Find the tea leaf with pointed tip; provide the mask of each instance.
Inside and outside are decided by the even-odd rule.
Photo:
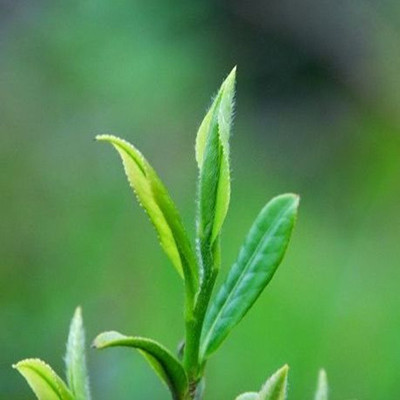
[[[314,400],[328,400],[328,384],[327,377],[326,373],[324,369],[321,369],[319,372],[317,387],[317,389],[315,395]]]
[[[287,379],[289,367],[285,365],[271,376],[264,385],[261,390],[259,396],[259,400],[285,400],[287,395]]]
[[[62,379],[54,372],[52,368],[40,359],[25,359],[12,366],[22,374],[39,400],[75,400],[73,396]]]
[[[185,370],[179,361],[165,348],[154,340],[140,337],[128,337],[114,331],[100,333],[93,342],[93,346],[99,349],[111,347],[131,347],[137,349],[147,360],[162,380],[169,387],[174,399],[179,400],[184,399],[188,391],[188,382]]]
[[[67,379],[68,385],[76,400],[90,400],[89,380],[87,370],[85,352],[85,336],[81,308],[77,307],[71,322],[67,344],[67,349],[65,358]]]
[[[199,199],[198,204],[198,237],[203,260],[203,268],[210,269],[210,255],[213,250],[214,244],[221,230],[228,209],[230,197],[229,139],[232,121],[235,86],[236,68],[234,68],[223,83],[211,106],[199,128],[196,140],[196,158],[200,172],[198,192]]]
[[[251,307],[272,278],[284,256],[295,222],[299,201],[299,196],[292,194],[286,194],[275,197],[261,211],[250,230],[240,251],[238,259],[229,272],[227,277],[207,312],[202,332],[201,349],[201,355],[204,360],[218,348],[229,333],[240,321]]]
[[[111,135],[101,135],[96,137],[97,140],[110,142],[118,152],[121,157],[128,180],[136,195],[140,204],[142,205],[154,226],[158,234],[161,245],[180,275],[184,277],[194,294],[197,278],[197,272],[194,253],[192,249],[180,216],[164,185],[152,167],[139,151],[132,145],[126,141]]]
[[[263,386],[259,393],[254,392],[250,392],[244,393],[238,396],[235,400],[285,400],[287,393],[287,383],[288,367],[289,366],[285,365],[271,376]]]

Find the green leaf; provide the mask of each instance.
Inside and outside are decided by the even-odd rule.
[[[201,349],[201,355],[204,360],[216,350],[236,324],[237,325],[254,303],[263,290],[272,278],[286,251],[295,222],[299,201],[299,196],[291,194],[285,194],[274,198],[264,207],[256,219],[248,234],[239,254],[238,259],[229,272],[225,281],[207,312],[202,332]]]
[[[317,389],[315,395],[314,400],[328,400],[328,384],[327,377],[326,373],[324,369],[321,369],[319,372],[318,382],[317,385]]]
[[[73,396],[62,379],[53,371],[51,367],[39,359],[26,359],[12,366],[21,373],[39,400],[75,400]]]
[[[85,352],[85,335],[83,325],[82,312],[80,307],[78,307],[75,312],[70,327],[65,358],[66,366],[66,372],[68,385],[72,392],[76,400],[90,400],[89,382],[86,363]]]
[[[188,392],[188,382],[186,374],[181,363],[165,348],[154,340],[140,337],[128,337],[114,331],[101,333],[94,341],[93,346],[99,349],[111,347],[120,347],[118,346],[137,348],[147,360],[164,383],[169,387],[174,399],[179,400],[184,399]]]
[[[285,365],[270,377],[261,389],[259,393],[251,392],[244,393],[237,397],[236,400],[285,400],[287,395],[287,383],[288,367],[289,366]]]
[[[247,392],[238,396],[235,400],[259,400],[259,393],[253,392]]]
[[[287,383],[288,369],[289,369],[287,365],[285,365],[271,376],[264,385],[260,391],[259,400],[285,400],[287,395]]]
[[[138,150],[131,144],[119,138],[109,135],[101,135],[96,137],[97,140],[110,142],[118,152],[121,157],[128,180],[136,195],[139,202],[147,213],[157,232],[162,247],[180,275],[184,275],[185,279],[194,294],[195,291],[197,278],[197,271],[195,257],[185,230],[180,216],[165,187],[152,167]]]
[[[230,197],[229,139],[232,121],[235,87],[236,69],[235,67],[223,83],[209,110],[199,128],[196,141],[196,157],[200,173],[198,193],[199,198],[198,205],[198,237],[203,263],[203,268],[207,271],[210,267],[213,248],[220,232],[228,209]]]

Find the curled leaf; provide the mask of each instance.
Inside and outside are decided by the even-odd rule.
[[[272,278],[282,260],[287,248],[295,222],[299,201],[299,196],[291,194],[286,194],[275,197],[261,211],[250,230],[240,251],[238,259],[229,272],[227,277],[207,312],[204,323],[201,342],[201,357],[205,359],[216,350],[229,333],[240,321],[251,307]]]
[[[12,366],[17,369],[26,380],[33,391],[39,400],[75,400],[73,396],[62,379],[54,372],[52,368],[40,359],[25,359]]]
[[[175,400],[181,400],[185,399],[188,392],[188,382],[186,374],[181,363],[165,348],[154,340],[140,337],[128,337],[114,331],[111,331],[102,333],[96,337],[93,343],[93,347],[100,349],[111,347],[129,347],[137,349],[146,359],[161,379],[170,389],[172,395]]]
[[[198,131],[196,142],[196,159],[199,167],[198,208],[198,239],[200,243],[200,250],[203,261],[203,266],[206,274],[213,264],[211,260],[214,246],[222,227],[228,209],[230,197],[229,139],[232,122],[236,72],[235,67],[223,83],[203,121]]]

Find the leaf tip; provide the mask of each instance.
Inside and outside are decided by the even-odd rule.
[[[314,400],[327,400],[328,398],[328,393],[329,389],[328,388],[328,384],[327,375],[325,369],[321,368],[318,375],[317,388],[315,395]]]
[[[287,375],[289,371],[289,367],[288,364],[286,364],[277,372],[281,371],[282,373]]]
[[[29,359],[25,359],[21,360],[14,364],[12,364],[12,368],[17,370],[20,371],[20,369],[25,367],[32,362],[42,362],[42,361],[38,359],[28,358]]]
[[[288,202],[297,210],[299,206],[301,198],[299,194],[293,193],[284,193],[286,194],[282,194],[275,197],[275,199],[279,199],[284,200]]]
[[[96,135],[95,138],[96,141],[112,141],[112,139],[116,138],[113,135],[105,134],[99,134],[101,135]]]
[[[234,80],[236,79],[237,69],[237,65],[235,65],[232,69],[228,76],[228,78],[234,79]]]
[[[92,348],[99,349],[103,349],[110,346],[110,343],[119,340],[126,338],[125,336],[118,332],[114,331],[107,331],[99,334],[93,341],[91,345]]]
[[[230,96],[230,102],[233,103],[234,91],[235,93],[236,79],[237,68],[235,65],[224,81],[221,87],[223,97],[224,96]],[[232,104],[231,107],[233,107]]]
[[[73,317],[73,321],[74,320],[82,321],[82,308],[80,305],[76,307]]]
[[[286,381],[289,372],[289,368],[288,364],[286,364],[280,368],[274,375],[280,380],[282,381]]]

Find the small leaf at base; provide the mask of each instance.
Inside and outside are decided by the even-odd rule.
[[[264,385],[261,390],[259,400],[285,400],[287,395],[287,379],[289,367],[285,365],[271,376]]]
[[[90,400],[89,382],[86,364],[85,349],[85,336],[81,309],[79,306],[75,312],[71,322],[67,344],[67,349],[65,358],[67,379],[68,385],[74,395],[75,400]]]
[[[52,368],[40,359],[25,359],[12,366],[17,369],[26,380],[33,391],[39,400],[75,400],[73,396],[62,379],[54,372]]]
[[[238,396],[235,400],[285,400],[287,395],[287,383],[288,367],[289,366],[285,365],[271,376],[263,386],[259,393],[254,392],[250,392],[244,393]]]
[[[129,337],[114,331],[111,331],[102,333],[95,338],[93,345],[95,348],[102,349],[110,347],[131,347],[139,350],[162,380],[170,389],[174,399],[179,400],[185,399],[188,392],[188,382],[185,370],[180,362],[165,348],[154,340],[140,337]]]
[[[317,389],[315,395],[314,400],[328,400],[328,384],[327,377],[326,373],[324,369],[321,369],[319,372],[317,387]]]

